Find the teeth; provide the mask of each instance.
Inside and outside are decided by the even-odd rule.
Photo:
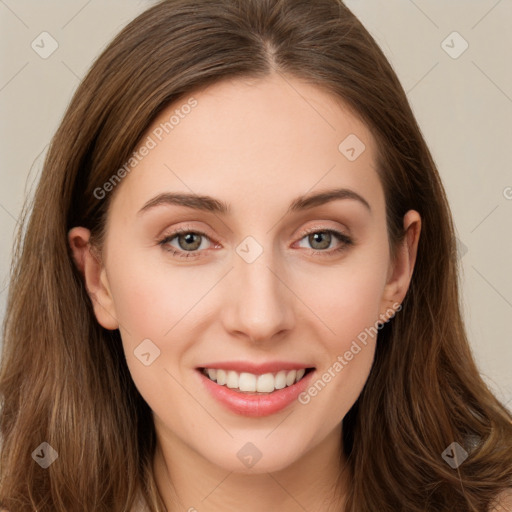
[[[221,385],[222,385],[226,384],[227,378],[226,372],[224,370],[218,369],[220,370],[216,370],[216,379],[217,383]],[[211,377],[209,377],[213,380],[215,380]]]
[[[287,372],[283,370],[284,371],[280,371],[276,374],[275,381],[275,389],[282,389],[286,387],[286,376]]]
[[[303,378],[306,370],[302,369],[288,371],[282,370],[274,374],[272,373],[257,375],[246,372],[239,373],[231,370],[227,371],[220,369],[203,369],[203,373],[213,381],[220,385],[225,385],[229,388],[233,389],[237,389],[243,392],[252,392],[269,393],[292,385]]]
[[[229,388],[237,388],[239,385],[239,378],[237,373],[233,371],[228,371],[227,373],[227,377],[226,386]]]
[[[297,370],[291,370],[286,376],[286,385],[288,386],[292,385],[295,381],[297,372],[295,371]]]

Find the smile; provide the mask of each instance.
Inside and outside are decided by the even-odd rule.
[[[213,399],[227,410],[238,415],[253,417],[261,417],[274,414],[292,405],[298,397],[310,384],[315,373],[315,368],[298,368],[274,371],[254,373],[223,368],[213,368],[199,367],[196,372],[206,390]]]
[[[209,379],[216,383],[241,392],[267,394],[293,385],[301,380],[305,375],[307,371],[312,371],[312,368],[307,369],[303,368],[296,370],[283,370],[273,373],[267,373],[259,375],[247,372],[239,372],[230,370],[203,368],[202,371]]]

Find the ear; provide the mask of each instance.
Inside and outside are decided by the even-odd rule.
[[[68,241],[73,254],[74,261],[83,278],[87,292],[91,299],[96,317],[101,326],[107,329],[113,330],[119,327],[114,304],[105,268],[98,253],[90,243],[90,231],[83,227],[74,227],[68,233]]]
[[[414,210],[409,210],[404,217],[404,228],[405,234],[403,242],[398,247],[394,261],[390,262],[388,273],[387,282],[384,289],[381,306],[381,313],[388,311],[387,316],[389,316],[390,305],[394,305],[394,310],[403,301],[409,287],[415,265],[421,228],[421,218],[418,212]]]

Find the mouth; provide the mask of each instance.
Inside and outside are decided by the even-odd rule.
[[[289,370],[282,370],[260,374],[245,372],[241,372],[219,368],[208,368],[202,367],[197,369],[211,381],[220,386],[224,386],[242,394],[251,395],[268,395],[273,393],[278,390],[284,389],[293,386],[299,382],[315,369],[314,367],[306,368],[300,368]]]
[[[257,367],[249,364],[244,364],[243,369],[251,369],[253,372],[239,371],[241,365],[235,363],[216,364],[211,367],[195,368],[201,384],[209,396],[228,411],[237,415],[256,418],[267,416],[277,413],[291,406],[298,401],[298,397],[310,386],[315,374],[315,367],[302,367],[293,363],[278,366],[274,364]],[[232,369],[235,365],[237,370]]]

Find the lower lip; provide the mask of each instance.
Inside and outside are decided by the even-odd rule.
[[[311,371],[307,374],[298,382],[288,387],[273,392],[269,394],[256,395],[239,392],[224,385],[220,385],[216,383],[203,374],[201,370],[197,370],[204,385],[214,398],[234,413],[245,416],[254,417],[261,417],[270,415],[278,412],[284,409],[296,400],[300,394],[307,388],[315,371]]]

